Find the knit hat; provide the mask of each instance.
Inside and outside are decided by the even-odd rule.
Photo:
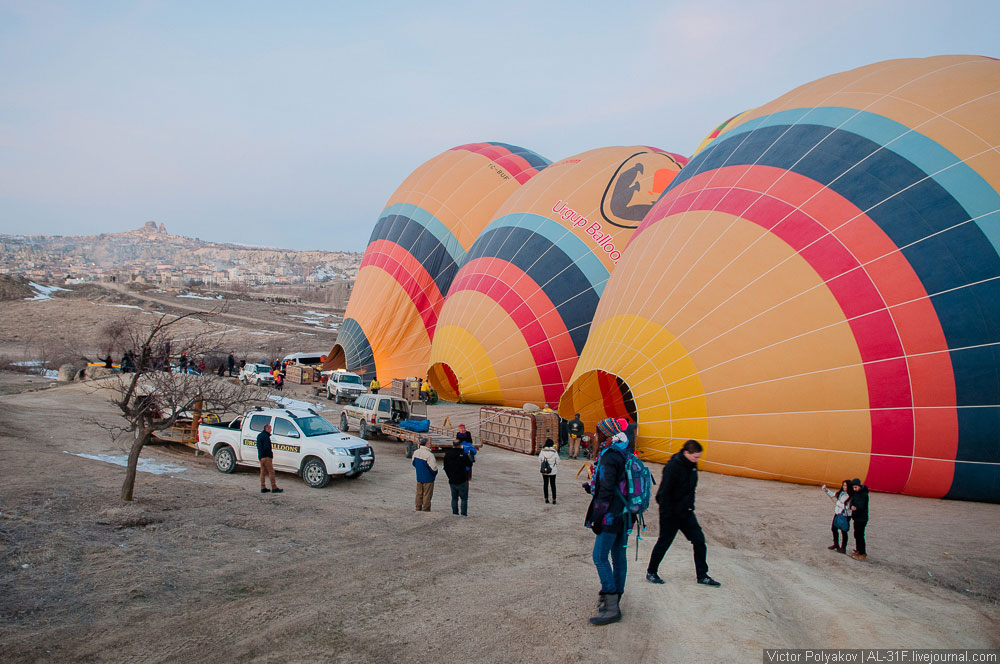
[[[607,437],[611,438],[622,431],[622,427],[619,424],[619,420],[612,418],[607,418],[598,422],[597,429]]]

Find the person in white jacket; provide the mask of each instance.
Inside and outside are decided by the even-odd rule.
[[[851,513],[850,505],[851,499],[851,491],[849,482],[845,480],[842,484],[841,490],[836,493],[830,489],[825,484],[821,487],[835,503],[834,517],[831,526],[833,537],[833,545],[827,548],[842,553],[846,553],[846,549]],[[841,544],[839,539],[842,534],[843,543]]]
[[[552,438],[547,438],[544,446],[539,455],[540,470],[543,478],[543,492],[547,505],[549,502],[549,486],[551,485],[552,500],[551,503],[556,504],[556,481],[557,468],[559,461],[559,453],[555,450]]]

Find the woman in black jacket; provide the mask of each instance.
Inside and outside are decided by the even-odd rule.
[[[687,440],[679,452],[674,455],[665,466],[656,498],[659,508],[659,535],[652,551],[645,580],[655,584],[664,584],[663,580],[658,576],[658,568],[679,529],[692,544],[696,573],[697,583],[718,588],[721,584],[708,576],[707,549],[705,537],[694,513],[695,495],[698,480],[697,463],[703,451],[702,445],[694,440]]]

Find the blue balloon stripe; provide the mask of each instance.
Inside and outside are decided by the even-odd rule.
[[[821,107],[808,109],[792,109],[753,119],[724,133],[724,140],[768,127],[792,127],[800,124],[821,126],[862,136],[876,144],[896,153],[939,183],[969,214],[981,228],[993,247],[1000,253],[1000,196],[979,173],[964,163],[954,154],[932,139],[905,125],[881,115],[845,107]]]
[[[377,223],[370,241],[384,240],[393,242],[409,252],[417,262],[421,264],[431,277],[442,295],[446,293],[460,266],[454,254],[439,240],[437,235],[428,231],[428,227],[419,221],[403,215],[390,214],[382,217]],[[464,251],[459,259],[464,259]]]
[[[591,248],[582,238],[558,222],[540,215],[528,213],[511,213],[495,219],[484,230],[483,234],[496,229],[507,227],[523,228],[543,236],[553,245],[557,247],[579,268],[599,297],[602,295],[610,273]],[[470,256],[475,247],[470,250]]]
[[[354,318],[345,318],[342,324],[336,342],[345,352],[345,366],[350,371],[360,372],[364,375],[374,376],[376,369],[372,347],[360,324]]]
[[[499,258],[516,266],[536,282],[555,307],[568,331],[578,355],[582,352],[600,297],[576,262],[558,245],[545,236],[526,228],[514,226],[499,226],[485,231],[471,248],[467,260],[467,264],[478,258]]]

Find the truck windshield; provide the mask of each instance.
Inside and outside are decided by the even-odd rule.
[[[296,422],[306,437],[311,437],[334,433],[339,433],[339,430],[328,421],[322,417],[314,416],[316,417],[297,418]]]
[[[343,383],[358,384],[358,385],[362,384],[361,377],[354,375],[344,375],[339,378],[339,382]]]
[[[257,365],[256,368],[256,372],[259,373],[270,373],[271,369],[269,367],[262,365]]]

